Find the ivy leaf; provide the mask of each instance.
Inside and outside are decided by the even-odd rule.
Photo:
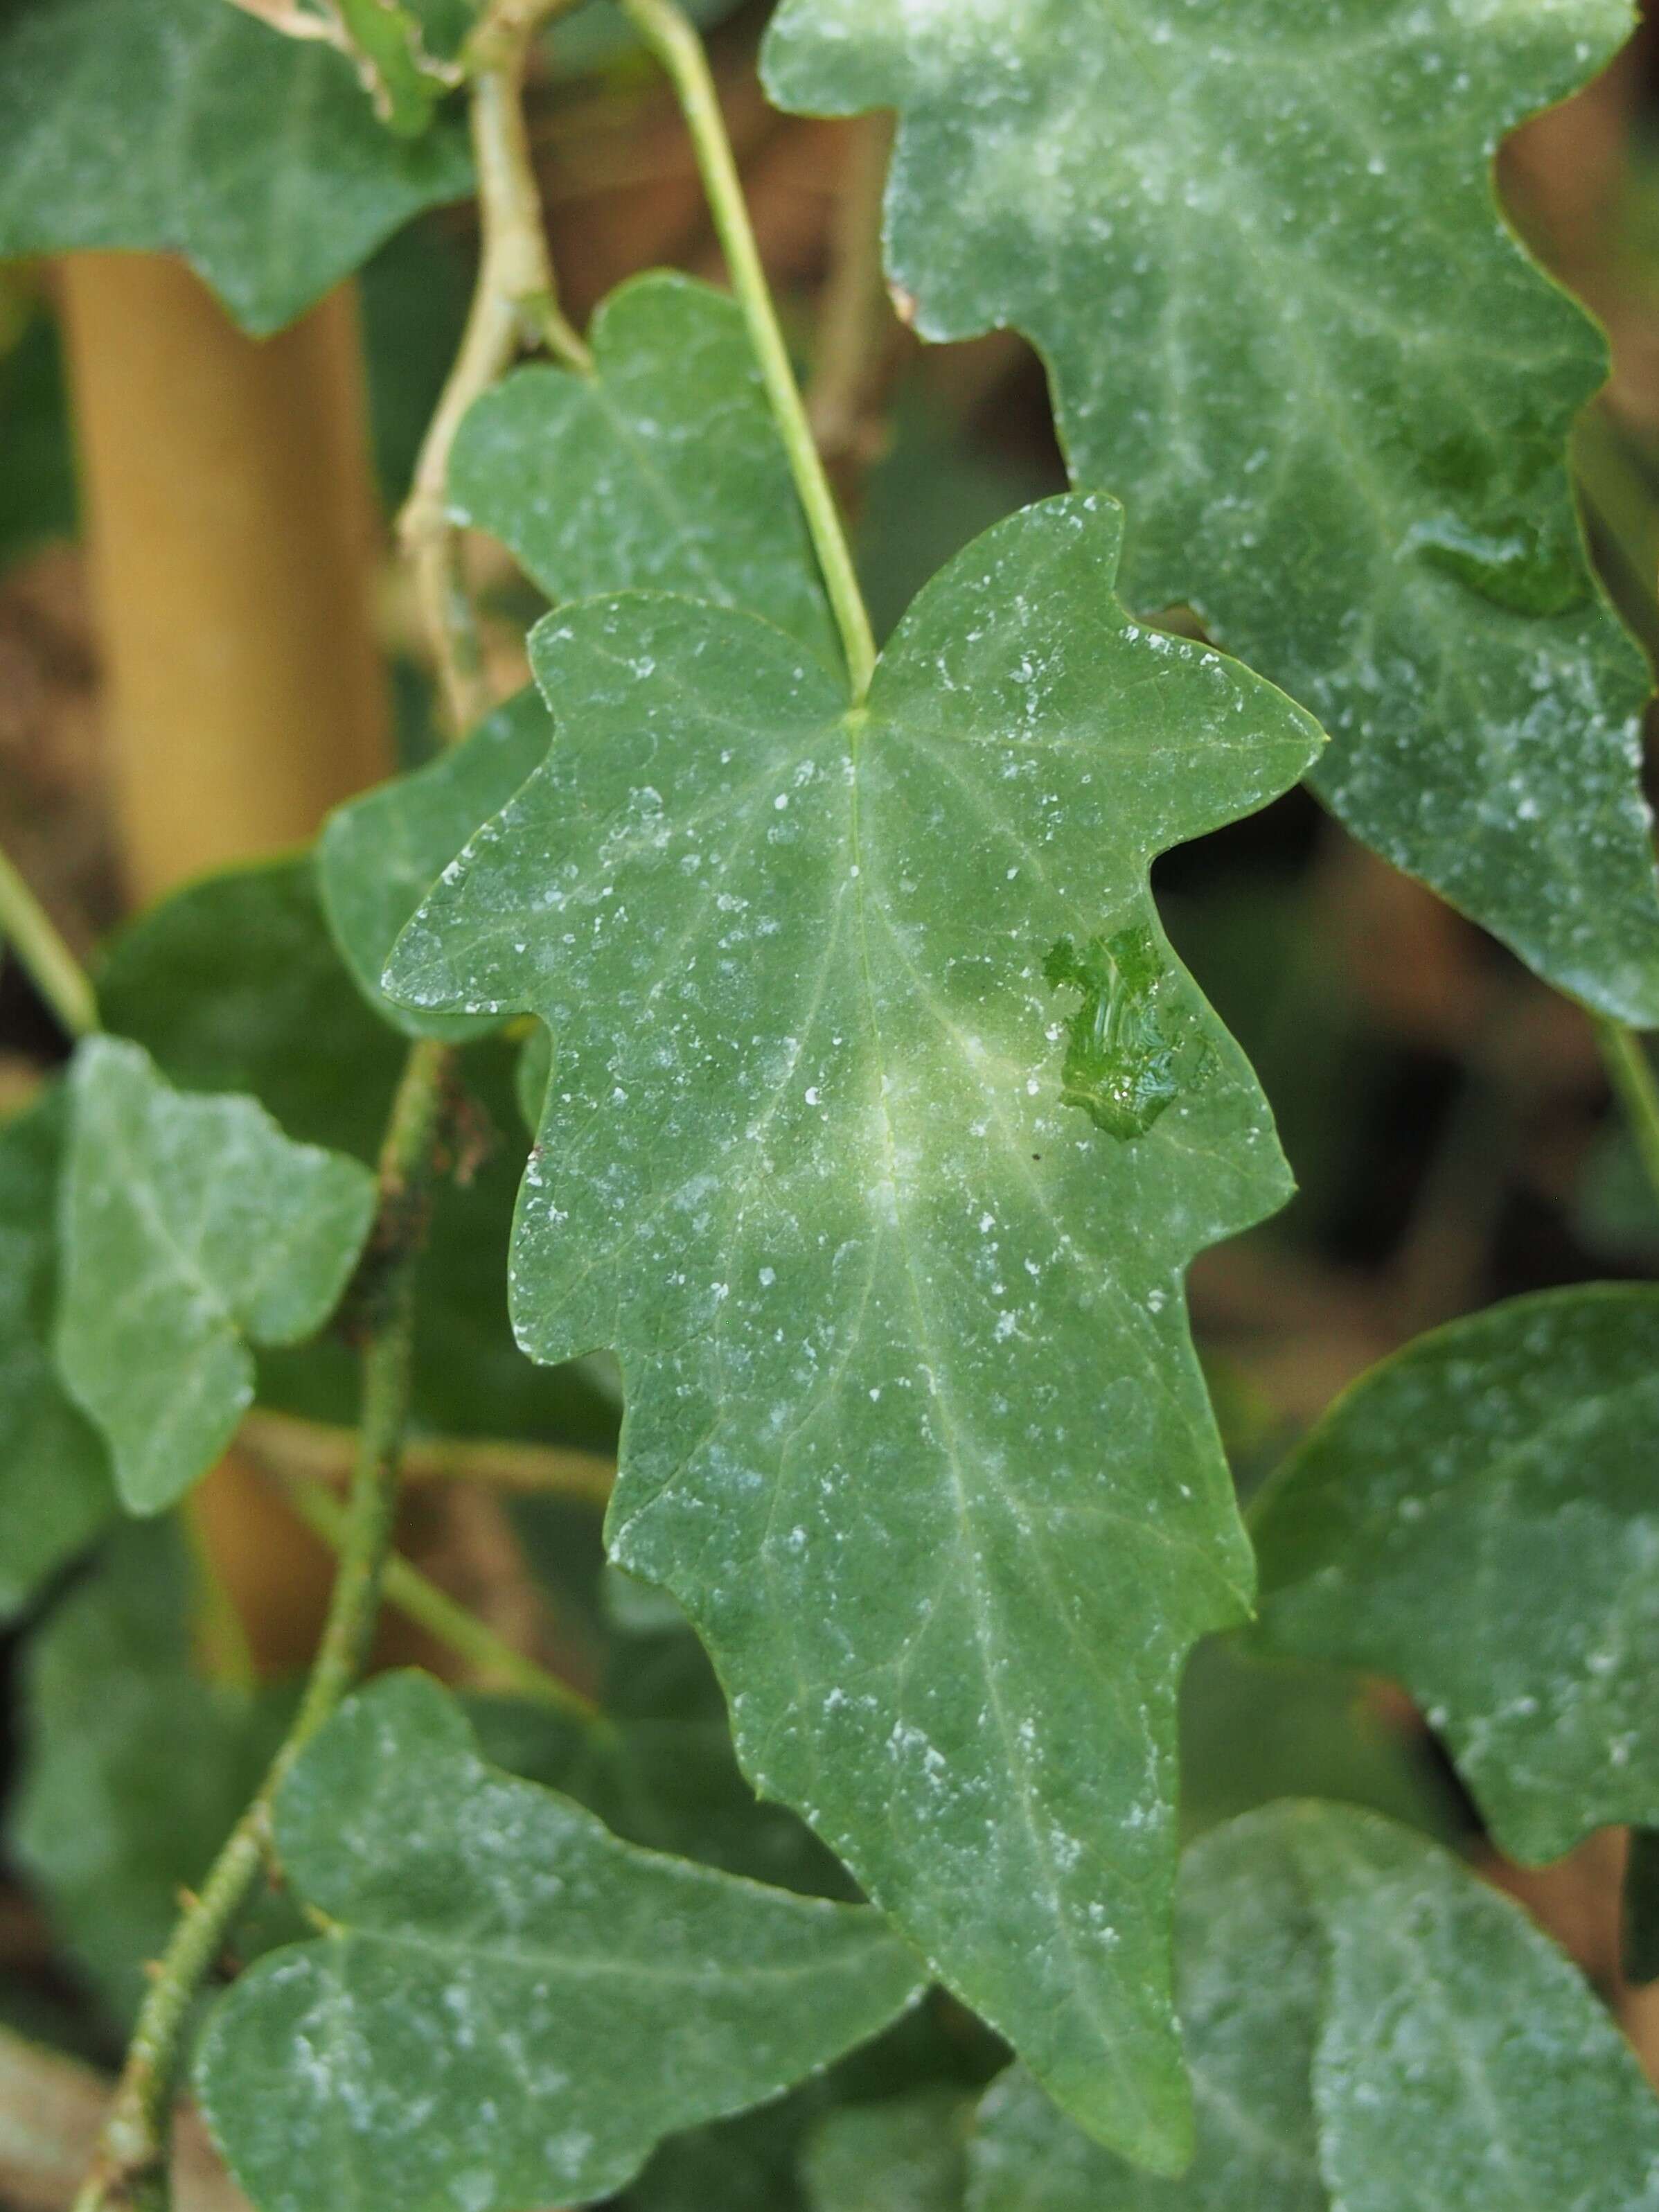
[[[1153,2161],[1180,2162],[1187,2106],[1167,1988],[1176,1684],[1187,1647],[1246,1607],[1252,1572],[1185,1322],[1182,1272],[1194,1252],[1279,1203],[1287,1185],[1264,1100],[1162,937],[1146,881],[1152,854],[1260,805],[1306,765],[1318,733],[1282,696],[1208,651],[1130,623],[1110,595],[1121,520],[1112,503],[1085,497],[1029,509],[975,543],[921,595],[883,659],[866,708],[752,615],[640,594],[576,605],[538,629],[532,657],[561,726],[550,759],[439,884],[394,954],[388,988],[426,1009],[537,1012],[555,1032],[557,1060],[517,1216],[512,1297],[519,1339],[538,1359],[613,1346],[630,1392],[609,1543],[617,1565],[672,1589],[696,1622],[729,1692],[738,1753],[757,1791],[797,1806],[963,1997],[1012,2039],[1084,2123]]]
[[[961,2212],[967,2175],[966,2137],[973,2105],[959,2088],[940,2086],[873,2104],[848,2106],[824,2116],[814,2130],[803,2153],[802,2169],[810,2212]]]
[[[1652,1438],[1659,1426],[1659,1288],[1595,1285],[1514,1300],[1419,1338],[1359,1380],[1285,1464],[1252,1512],[1264,1592],[1261,1638],[1273,1650],[1389,1673],[1407,1686],[1446,1744],[1503,1850],[1524,1863],[1553,1859],[1604,1822],[1659,1823],[1659,1717],[1653,1710],[1650,1656],[1659,1638],[1659,1507],[1651,1480]]]
[[[315,857],[324,911],[342,957],[359,988],[384,1019],[409,1035],[460,1040],[501,1026],[497,1018],[421,1014],[396,1005],[380,988],[380,977],[398,937],[439,876],[479,824],[501,808],[544,759],[553,734],[546,708],[534,688],[528,688],[486,718],[465,739],[418,771],[395,778],[334,811],[319,839]]]
[[[634,586],[665,589],[763,614],[833,666],[838,662],[823,592],[740,309],[732,299],[680,275],[656,271],[623,284],[604,302],[592,323],[592,375],[541,365],[520,368],[475,402],[457,437],[449,474],[450,503],[458,518],[498,538],[556,602]]]
[[[118,1510],[104,1443],[64,1392],[52,1357],[50,1340],[57,1296],[57,1203],[64,1139],[62,1100],[54,1091],[0,1129],[0,1622],[13,1619],[54,1571],[84,1547]]]
[[[378,244],[421,209],[464,197],[470,189],[470,164],[459,122],[441,121],[418,140],[398,140],[378,123],[347,59],[324,46],[278,35],[226,0],[12,0],[0,20],[0,256],[115,247],[182,253],[247,331],[262,337],[289,323],[368,258]]]
[[[170,1089],[141,1047],[104,1036],[81,1046],[70,1079],[74,1113],[64,1195],[64,1279],[56,1352],[67,1388],[109,1443],[120,1499],[133,1513],[157,1513],[178,1499],[222,1453],[253,1395],[253,1343],[292,1344],[319,1330],[337,1304],[373,1222],[374,1178],[357,1162],[290,1140],[252,1098],[191,1097]]]
[[[1368,1812],[1305,1802],[1253,1814],[1198,1843],[1183,1857],[1178,1930],[1182,2008],[1200,2116],[1196,2159],[1179,2182],[1156,2181],[1125,2166],[1074,2129],[1020,2069],[1002,2077],[986,2098],[973,2148],[969,2212],[1497,2212],[1498,2206],[1652,2212],[1659,2204],[1659,2109],[1630,2049],[1576,1970],[1516,1906],[1437,1847]]]
[[[175,1526],[125,1524],[27,1647],[22,1701],[27,1758],[7,1840],[13,1857],[44,1898],[58,1933],[120,2021],[131,2017],[148,1985],[143,1962],[158,1955],[177,1917],[179,1887],[199,1882],[257,1785],[280,1739],[292,1702],[284,1693],[250,1692],[206,1679],[191,1661],[189,1624],[193,1611],[189,1564]],[[233,1941],[238,1954],[294,1930],[292,1919],[269,1898],[258,1901]]]
[[[880,2028],[919,1994],[915,1962],[871,1911],[781,1893],[621,1843],[571,1802],[484,1765],[458,1705],[427,1677],[386,1677],[349,1704],[309,1748],[279,1794],[276,1845],[288,1877],[331,1924],[325,1938],[269,1957],[221,2000],[200,2045],[198,2091],[212,2132],[259,2212],[375,2211],[391,2203],[412,2212],[487,2211],[598,2197],[625,2183],[663,2135],[773,2096]]]
[[[1132,605],[1194,605],[1218,639],[1312,708],[1333,738],[1315,785],[1354,833],[1493,931],[1547,979],[1626,1021],[1659,1023],[1659,908],[1636,728],[1648,678],[1592,584],[1564,468],[1570,422],[1607,373],[1604,344],[1581,313],[1528,263],[1494,204],[1491,164],[1505,131],[1583,82],[1632,31],[1629,0],[1470,8],[1462,0],[1132,0],[1108,13],[1050,0],[918,8],[906,0],[784,0],[764,49],[768,86],[784,106],[823,113],[896,106],[902,116],[887,201],[888,265],[934,339],[1016,324],[1046,355],[1073,477],[1120,493],[1132,514],[1123,586]]]

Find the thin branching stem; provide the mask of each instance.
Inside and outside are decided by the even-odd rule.
[[[509,1439],[425,1437],[410,1439],[404,1450],[404,1483],[466,1481],[512,1492],[560,1496],[604,1508],[614,1485],[615,1461],[611,1455],[570,1446],[541,1444]],[[347,1429],[263,1409],[248,1413],[238,1432],[237,1446],[278,1475],[325,1480],[344,1476],[353,1456],[353,1433]]]
[[[763,270],[714,83],[698,33],[674,0],[621,0],[624,11],[671,78],[689,131],[714,224],[795,483],[840,634],[853,695],[861,703],[868,690],[877,656],[874,640],[839,508],[815,441]]]
[[[1597,1017],[1594,1022],[1598,1044],[1612,1086],[1623,1110],[1646,1178],[1659,1199],[1659,1085],[1638,1031],[1604,1017]]]
[[[398,1464],[409,1407],[415,1286],[441,1131],[447,1109],[453,1054],[448,1048],[426,1041],[412,1047],[393,1105],[380,1164],[380,1203],[372,1245],[357,1449],[330,1610],[298,1712],[263,1782],[219,1854],[201,1890],[185,1906],[151,1980],[88,2178],[74,2203],[79,2212],[167,2212],[171,2108],[180,2062],[183,2032],[195,1993],[221,1954],[230,1927],[260,1872],[266,1854],[272,1804],[285,1776],[357,1679],[372,1638],[396,1507]]]
[[[592,1699],[507,1643],[397,1552],[385,1561],[382,1583],[386,1602],[471,1665],[484,1680],[586,1724],[599,1721],[599,1710]],[[293,1510],[332,1549],[343,1557],[349,1528],[346,1508],[324,1485],[291,1479],[282,1484],[283,1494]]]
[[[477,275],[460,346],[423,441],[410,494],[398,520],[398,534],[414,578],[423,627],[432,642],[451,736],[465,736],[491,705],[472,606],[459,568],[459,538],[448,509],[447,483],[451,453],[462,421],[475,400],[501,376],[526,345],[541,345],[574,368],[590,368],[588,349],[559,308],[524,113],[524,82],[531,38],[541,22],[563,10],[571,0],[521,0],[491,9],[469,41],[470,122],[477,173],[481,239]]]
[[[100,1025],[95,995],[90,979],[23,876],[7,855],[0,852],[0,937],[10,948],[32,982],[70,1035],[77,1037],[94,1032]]]

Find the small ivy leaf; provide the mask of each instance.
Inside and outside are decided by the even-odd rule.
[[[118,1492],[131,1512],[153,1514],[176,1502],[222,1453],[253,1395],[253,1343],[293,1344],[319,1330],[337,1304],[371,1226],[376,1198],[374,1177],[356,1161],[290,1140],[253,1099],[189,1096],[170,1089],[141,1047],[101,1036],[80,1047],[70,1079],[73,1115],[63,1203],[64,1271],[56,1354],[67,1389],[110,1444]]]
[[[199,2046],[197,2091],[213,2135],[259,2212],[378,2212],[390,2203],[406,2212],[496,2212],[600,2197],[629,2180],[661,2136],[772,2097],[878,2031],[921,1994],[915,1960],[869,1910],[799,1898],[623,1844],[570,1801],[488,1766],[478,1756],[461,1709],[428,1677],[386,1677],[349,1704],[308,1749],[281,1790],[275,1814],[276,1850],[295,1889],[332,1923],[324,1939],[270,1955],[220,2001]]]
[[[287,1692],[245,1691],[208,1680],[192,1662],[190,1624],[194,1610],[188,1559],[176,1525],[125,1523],[27,1645],[21,1689],[26,1759],[7,1837],[9,1851],[45,1901],[57,1931],[120,2021],[131,2018],[148,1985],[143,1963],[158,1956],[177,1918],[179,1887],[199,1883],[263,1775],[292,1711]],[[295,1917],[269,1893],[252,1904],[232,1938],[237,1956],[296,1934]]]
[[[1180,2181],[1152,2181],[1091,2142],[1016,2069],[988,2094],[970,2150],[969,2212],[1486,2212],[1534,2206],[1556,2212],[1655,2212],[1659,2206],[1659,2108],[1632,2051],[1577,1972],[1516,1906],[1437,1846],[1368,1812],[1308,1802],[1255,1813],[1194,1844],[1182,1859],[1178,1932],[1182,2012],[1199,2112],[1198,2153]]]
[[[1121,520],[1112,503],[1085,496],[1029,509],[979,540],[920,596],[883,659],[865,708],[772,627],[745,614],[644,593],[579,605],[543,623],[532,656],[560,726],[549,761],[438,885],[395,952],[387,988],[425,1009],[538,1012],[555,1033],[555,1068],[519,1209],[512,1276],[515,1328],[533,1358],[614,1347],[629,1381],[627,1429],[608,1537],[617,1565],[673,1589],[727,1685],[739,1755],[757,1790],[799,1808],[961,1996],[1014,2041],[1084,2122],[1153,2162],[1180,2163],[1188,2113],[1167,1986],[1176,1692],[1184,1651],[1248,1605],[1251,1567],[1186,1326],[1182,1273],[1194,1250],[1272,1209],[1288,1188],[1264,1100],[1158,932],[1146,884],[1153,853],[1259,805],[1301,772],[1319,741],[1309,719],[1235,663],[1129,622],[1111,595]],[[1158,1018],[1190,1085],[1137,1136],[1113,1135],[1061,1096],[1065,1026],[1042,968],[1050,946],[1139,928],[1159,965]]]
[[[961,2212],[967,2180],[967,2136],[973,2101],[958,2087],[940,2086],[871,2104],[848,2106],[825,2115],[813,2130],[802,2152],[802,2175],[808,2212]]]
[[[928,338],[958,338],[1012,323],[1042,349],[1074,479],[1117,491],[1131,513],[1123,589],[1132,605],[1197,607],[1217,638],[1316,712],[1333,738],[1314,785],[1354,833],[1495,933],[1546,978],[1624,1020],[1659,1023],[1659,908],[1637,730],[1648,673],[1593,585],[1565,469],[1570,425],[1607,373],[1606,346],[1583,315],[1528,261],[1494,204],[1492,160],[1505,131],[1583,83],[1632,32],[1630,0],[1471,8],[1462,0],[1132,0],[1107,12],[1056,0],[919,8],[904,0],[784,0],[763,48],[765,82],[785,108],[822,113],[895,106],[902,117],[887,200],[887,264]]]
[[[448,478],[456,517],[498,538],[556,602],[635,586],[670,590],[763,615],[833,666],[839,663],[819,575],[739,307],[731,298],[679,275],[657,271],[624,283],[601,305],[591,328],[592,374],[538,365],[520,369],[476,401],[458,434]]]
[[[57,1210],[64,1131],[62,1097],[54,1090],[0,1129],[0,1623],[15,1618],[56,1570],[85,1547],[118,1511],[105,1443],[63,1390],[51,1352],[52,1322],[57,1300]]]
[[[0,256],[115,247],[182,253],[245,329],[259,337],[282,328],[364,262],[381,241],[420,210],[465,196],[471,175],[463,128],[444,119],[415,142],[394,138],[376,121],[345,58],[323,45],[281,37],[223,0],[14,0],[0,15]]]
[[[1356,1382],[1273,1477],[1251,1515],[1264,1592],[1260,1639],[1269,1650],[1388,1673],[1405,1684],[1442,1737],[1503,1850],[1524,1863],[1548,1861],[1606,1822],[1659,1823],[1659,1720],[1652,1694],[1651,1653],[1659,1646],[1659,1506],[1651,1481],[1652,1437],[1659,1428],[1659,1288],[1595,1285],[1516,1299],[1418,1339]]]

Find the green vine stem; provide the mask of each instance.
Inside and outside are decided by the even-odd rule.
[[[21,872],[8,856],[0,852],[0,938],[9,944],[31,981],[70,1035],[77,1037],[94,1032],[100,1025],[96,1000],[91,981]]]
[[[562,1496],[603,1509],[613,1486],[616,1463],[611,1455],[579,1448],[503,1440],[444,1437],[410,1439],[404,1447],[401,1474],[404,1484],[449,1481],[471,1482],[517,1493]],[[323,1481],[343,1476],[349,1468],[354,1446],[351,1431],[283,1413],[258,1410],[246,1415],[238,1433],[237,1445],[276,1474]]]
[[[524,114],[524,82],[531,39],[541,23],[569,7],[573,0],[497,0],[469,40],[470,122],[477,181],[481,235],[478,271],[460,346],[422,442],[410,495],[398,520],[398,538],[410,564],[423,624],[437,656],[438,675],[453,736],[464,736],[491,706],[475,620],[459,568],[458,538],[448,512],[447,488],[450,455],[461,422],[476,398],[503,374],[525,344],[539,344],[578,369],[592,367],[587,348],[560,312]]]
[[[838,506],[813,435],[760,259],[732,151],[701,38],[675,0],[620,0],[624,12],[669,75],[689,130],[708,204],[797,488],[838,628],[854,700],[863,702],[877,659],[874,640]]]
[[[398,1553],[392,1551],[386,1559],[381,1581],[386,1602],[468,1662],[488,1681],[587,1724],[599,1721],[599,1709],[591,1698],[512,1646]],[[283,1495],[299,1517],[336,1552],[343,1555],[348,1528],[347,1510],[326,1487],[300,1479],[283,1481]]]
[[[1659,1084],[1637,1031],[1603,1017],[1595,1018],[1595,1035],[1612,1087],[1620,1102],[1647,1179],[1659,1199]]]
[[[187,1901],[145,1997],[88,2176],[75,2201],[76,2212],[166,2212],[171,2197],[167,2168],[171,2112],[185,2026],[195,1991],[215,1964],[233,1921],[259,1873],[266,1852],[272,1802],[286,1774],[356,1680],[371,1640],[395,1512],[398,1458],[409,1405],[416,1281],[441,1131],[449,1107],[451,1048],[426,1041],[412,1046],[392,1107],[380,1164],[380,1206],[367,1266],[371,1272],[357,1451],[329,1613],[297,1715],[262,1784],[226,1842],[198,1895]]]

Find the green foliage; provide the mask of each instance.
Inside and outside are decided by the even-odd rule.
[[[450,482],[451,503],[460,518],[498,537],[554,601],[632,587],[668,589],[765,616],[833,665],[836,657],[823,591],[738,306],[707,287],[662,271],[635,279],[611,295],[596,313],[591,333],[592,375],[542,366],[520,369],[474,404],[456,443]]]
[[[247,1091],[293,1135],[373,1163],[401,1061],[399,1042],[364,1002],[325,927],[310,866],[296,860],[228,871],[187,885],[132,923],[113,940],[100,981],[106,1022],[147,1048],[169,1080],[185,1090]],[[516,1350],[507,1318],[505,1288],[508,1228],[524,1152],[507,1054],[495,1046],[467,1054],[462,1069],[471,1141],[483,1156],[436,1193],[429,1237],[430,1262],[417,1320],[413,1409],[419,1423],[444,1434],[563,1437],[603,1444],[615,1428],[613,1392],[592,1371],[546,1373]],[[356,1364],[345,1346],[320,1340],[296,1351],[267,1352],[259,1363],[259,1398],[277,1409],[346,1423],[356,1416]],[[394,813],[425,784],[411,777],[356,804]],[[439,763],[431,775],[489,757],[489,734],[482,730],[471,745]],[[393,887],[400,848],[396,825],[382,820],[378,835]],[[335,830],[329,830],[318,856],[326,882]]]
[[[58,1380],[50,1347],[58,1277],[55,1205],[64,1140],[62,1098],[55,1091],[0,1129],[0,1620],[16,1616],[54,1571],[86,1545],[118,1510],[104,1443],[64,1392]]]
[[[1138,2173],[1088,2140],[1018,2070],[988,2094],[973,2147],[969,2212],[1496,2212],[1496,2207],[1613,2207],[1641,2212],[1659,2204],[1659,2111],[1632,2054],[1572,1967],[1517,1910],[1437,1848],[1368,1813],[1297,1803],[1250,1815],[1194,1845],[1183,1860],[1178,1922],[1182,2012],[1199,2112],[1198,2152],[1186,2176],[1170,2183]]]
[[[1031,509],[970,548],[912,608],[862,709],[754,617],[662,597],[586,602],[541,626],[532,651],[562,734],[545,767],[473,842],[408,929],[388,976],[395,994],[426,1009],[538,1012],[555,1032],[557,1066],[518,1214],[513,1298],[520,1340],[543,1360],[612,1345],[630,1378],[629,1419],[609,1540],[617,1563],[676,1590],[730,1688],[738,1748],[757,1788],[799,1806],[954,1987],[1007,2033],[1088,2124],[1163,2163],[1180,2159],[1184,2120],[1158,1893],[1170,1876],[1174,1678],[1187,1645],[1243,1611],[1249,1572],[1188,1337],[1179,1275],[1193,1249],[1270,1208],[1285,1188],[1265,1109],[1237,1054],[1164,947],[1145,888],[1152,854],[1265,799],[1306,764],[1316,733],[1290,704],[1211,653],[1133,624],[1111,601],[1117,511],[1089,498]],[[1140,930],[1186,1089],[1138,1141],[1108,1133],[1061,1097],[1060,1030],[1042,963],[1059,939]]]
[[[251,1691],[209,1680],[191,1651],[193,1581],[178,1532],[166,1523],[124,1528],[105,1548],[95,1567],[58,1606],[29,1647],[22,1710],[27,1764],[7,1838],[14,1858],[35,1882],[70,1954],[118,2020],[131,2014],[145,1986],[144,1962],[158,1955],[175,1917],[179,1888],[199,1881],[275,1751],[291,1701],[280,1692]],[[240,1956],[295,1932],[292,1917],[267,1896],[238,1929],[234,1947]]]
[[[419,209],[464,196],[470,173],[463,134],[446,125],[413,143],[397,141],[378,125],[346,59],[322,46],[282,38],[223,0],[13,0],[0,22],[0,254],[118,247],[182,252],[246,330],[264,336],[295,319]]]
[[[1312,775],[1343,820],[1595,1008],[1659,1022],[1659,903],[1633,735],[1643,675],[1592,584],[1562,465],[1570,422],[1605,365],[1596,334],[1517,248],[1492,194],[1499,137],[1612,52],[1625,0],[781,0],[765,70],[797,108],[898,108],[885,255],[926,336],[1015,324],[1043,349],[1077,492],[1008,512],[1061,478],[1043,417],[1013,458],[969,433],[990,354],[906,373],[962,380],[958,432],[889,395],[865,133],[850,148],[808,419],[759,270],[712,86],[671,0],[559,10],[518,115],[527,13],[469,0],[298,0],[283,32],[225,0],[15,0],[0,9],[0,252],[123,246],[183,252],[252,331],[273,330],[364,260],[380,473],[395,498],[423,455],[406,537],[428,636],[400,662],[411,761],[430,750],[425,688],[489,699],[502,606],[554,602],[529,641],[536,681],[439,757],[337,810],[313,851],[193,882],[115,934],[70,1069],[0,1133],[0,1613],[42,1612],[21,1667],[26,1767],[9,1842],[92,2003],[71,2032],[141,2018],[82,2212],[164,2204],[165,2117],[185,2074],[255,2212],[507,2212],[599,2199],[638,2212],[1659,2212],[1659,2107],[1586,1984],[1517,1910],[1440,1848],[1472,1825],[1524,1860],[1627,1821],[1626,1972],[1659,1966],[1659,1527],[1647,1471],[1659,1410],[1659,1288],[1591,1285],[1511,1301],[1407,1345],[1340,1398],[1241,1521],[1206,1372],[1246,1492],[1307,1401],[1231,1341],[1194,1352],[1186,1270],[1290,1193],[1262,1090],[1170,938],[1255,1050],[1316,1186],[1289,1234],[1215,1289],[1223,1302],[1360,1209],[1368,1016],[1307,870],[1261,884],[1223,849],[1152,866]],[[198,1528],[118,1522],[177,1505],[255,1401],[360,1430],[333,1604],[305,1693],[252,1683]],[[547,76],[615,64],[604,115],[647,114],[642,43],[674,82],[738,297],[659,271],[613,290],[581,343],[556,307],[532,162],[569,119]],[[462,1693],[394,1673],[350,1698],[392,1542],[485,1613],[448,1601]],[[1617,1255],[1651,1258],[1659,1104],[1630,1032],[1601,1029],[1637,1146],[1604,1145],[1582,1217]],[[0,552],[67,520],[58,378],[38,318],[0,371],[22,439]],[[1397,1267],[1341,1343],[1442,1292],[1437,1199],[1520,1034],[1483,1024]],[[439,1466],[514,1486],[507,1505],[397,1500],[403,1434]],[[475,636],[459,526],[490,532],[522,570]],[[405,218],[465,189],[464,101],[480,161],[479,290],[466,309],[467,228]],[[52,979],[56,939],[7,863],[0,923],[26,971]],[[868,617],[812,436],[816,420],[867,556]],[[1406,1685],[1443,1740],[1472,1802],[1380,1674]],[[590,1458],[526,1446],[617,1441],[616,1488]],[[334,1446],[267,1421],[260,1455]],[[46,992],[78,1034],[94,994]],[[574,366],[501,367],[541,341]]]
[[[936,2087],[875,2105],[854,2105],[827,2115],[817,2125],[804,2153],[802,2163],[810,2212],[956,2212],[962,2203],[967,2173],[966,2135],[971,2105],[959,2089]]]
[[[1498,934],[1545,976],[1624,1019],[1659,1021],[1659,908],[1634,727],[1646,677],[1591,582],[1564,471],[1569,426],[1607,369],[1598,335],[1525,261],[1494,205],[1491,161],[1504,131],[1579,84],[1630,31],[1627,0],[1471,9],[1453,0],[1352,0],[1311,11],[1288,0],[1137,0],[1084,27],[1069,0],[916,8],[902,0],[785,0],[769,33],[766,81],[783,106],[822,113],[896,106],[902,123],[888,202],[888,264],[928,337],[957,337],[1012,322],[1036,342],[1052,369],[1060,428],[1077,482],[1117,492],[1129,506],[1123,589],[1133,606],[1194,605],[1218,639],[1318,713],[1334,740],[1315,781],[1351,829]]]
[[[196,2084],[212,2130],[260,2212],[313,2212],[319,2204],[441,2212],[464,2202],[477,2212],[597,2197],[624,2183],[661,2135],[768,2097],[879,2028],[917,1995],[915,1961],[869,1911],[790,1897],[621,1844],[569,1801],[484,1765],[457,1707],[428,1679],[401,1674],[367,1690],[337,1715],[287,1780],[275,1810],[276,1850],[295,1889],[329,1923],[321,1940],[268,1957],[220,2001],[202,2042]]]
[[[1659,1289],[1599,1285],[1512,1301],[1419,1339],[1351,1389],[1285,1466],[1252,1516],[1263,1588],[1263,1636],[1277,1650],[1392,1674],[1407,1686],[1445,1741],[1503,1848],[1525,1862],[1553,1858],[1602,1822],[1659,1822],[1659,1742],[1649,1656],[1659,1629],[1659,1512],[1651,1482],[1651,1444],[1659,1415]]]
[[[70,1393],[109,1443],[117,1490],[130,1511],[152,1514],[174,1503],[220,1455],[255,1395],[252,1344],[294,1344],[319,1330],[338,1302],[369,1229],[375,1200],[373,1177],[354,1160],[291,1141],[252,1098],[186,1096],[167,1085],[141,1047],[112,1038],[83,1043],[71,1073],[72,1126],[64,1173],[63,1294],[57,1336],[58,1364]]]

